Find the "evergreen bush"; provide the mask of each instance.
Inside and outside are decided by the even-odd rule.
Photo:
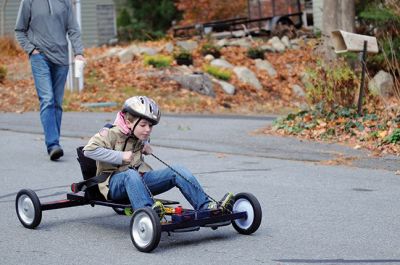
[[[173,60],[170,56],[160,55],[155,55],[149,56],[151,55],[146,55],[144,58],[144,64],[146,65],[150,65],[157,68],[161,68],[170,66]]]
[[[229,81],[231,77],[232,73],[231,71],[218,67],[210,65],[205,65],[204,68],[205,72],[206,72],[218,79],[226,81]]]

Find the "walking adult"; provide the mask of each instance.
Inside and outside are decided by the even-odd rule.
[[[76,60],[85,60],[83,56],[83,47],[80,30],[74,12],[71,0],[21,0],[15,27],[15,36],[20,45],[29,56],[35,85],[40,104],[40,117],[44,132],[46,148],[51,160],[58,160],[64,153],[59,141],[62,116],[62,105],[65,85],[69,67],[69,60],[67,34],[72,46]]]

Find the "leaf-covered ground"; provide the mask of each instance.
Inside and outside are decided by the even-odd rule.
[[[303,139],[341,143],[351,146],[356,149],[365,148],[371,151],[371,155],[378,156],[385,154],[389,154],[400,155],[400,115],[396,115],[395,112],[389,112],[384,110],[378,111],[374,107],[374,112],[368,112],[367,108],[360,116],[355,108],[351,108],[337,107],[328,111],[324,110],[321,104],[317,104],[313,109],[296,112],[280,118],[274,121],[273,125],[259,131],[262,133],[295,136]]]
[[[388,153],[398,155],[400,139],[400,119],[395,112],[388,112],[383,108],[376,108],[362,117],[356,115],[354,110],[348,109],[330,113],[314,110],[297,112],[300,106],[305,105],[305,100],[296,96],[290,87],[295,84],[302,86],[301,77],[306,68],[315,62],[312,41],[297,50],[288,50],[283,53],[266,53],[266,59],[270,61],[278,73],[278,77],[272,78],[256,69],[254,61],[246,56],[246,49],[238,47],[226,47],[221,50],[223,57],[232,64],[238,66],[246,66],[256,73],[263,87],[260,91],[240,82],[233,73],[230,81],[236,88],[235,95],[229,95],[215,85],[215,98],[197,94],[182,87],[174,81],[162,77],[173,71],[175,64],[168,68],[158,69],[144,65],[142,56],[136,57],[129,63],[120,63],[117,57],[99,59],[109,48],[105,47],[86,49],[87,66],[85,70],[85,88],[81,93],[66,91],[64,105],[65,111],[116,111],[125,99],[134,95],[144,94],[156,99],[164,113],[215,113],[248,115],[281,114],[294,113],[277,120],[272,127],[260,130],[260,133],[270,134],[289,135],[311,140],[336,142],[348,144],[356,148],[368,148],[376,155]],[[39,111],[39,106],[27,57],[19,49],[12,49],[0,52],[0,64],[7,67],[7,77],[0,85],[0,111],[5,112]],[[202,71],[206,62],[199,49],[194,54],[194,64],[191,70]],[[115,102],[118,106],[97,108],[87,108],[84,103],[101,103],[104,102]],[[163,46],[165,41],[147,42],[145,46]]]
[[[279,74],[277,78],[272,78],[259,71],[257,75],[264,88],[260,91],[240,82],[233,74],[230,81],[236,88],[236,95],[228,95],[220,88],[215,86],[216,98],[201,95],[183,88],[174,81],[169,81],[151,74],[161,71],[143,64],[143,58],[137,57],[129,63],[121,64],[117,57],[96,59],[106,52],[106,48],[94,48],[85,50],[88,63],[85,69],[85,90],[80,93],[66,91],[64,107],[68,111],[112,111],[117,108],[105,109],[87,109],[81,103],[110,102],[115,102],[119,105],[129,96],[140,94],[146,94],[155,99],[160,105],[164,112],[228,113],[245,114],[285,113],[289,109],[295,109],[299,103],[299,99],[295,98],[290,87],[295,84],[301,84],[300,77],[307,63],[313,60],[311,53],[312,46],[305,46],[300,50],[290,50],[282,54],[274,53],[266,53],[266,58],[272,63]],[[0,64],[7,65],[9,78],[5,80],[1,86],[0,111],[18,112],[38,110],[38,104],[28,62],[26,56],[20,53],[15,56],[5,56],[0,59]],[[256,72],[254,61],[246,57],[246,49],[238,47],[227,47],[222,49],[222,54],[232,65],[245,66]],[[199,50],[194,53],[194,62],[193,71],[202,71],[205,61]],[[164,43],[158,42],[156,43],[146,43],[147,46],[160,46]],[[172,67],[161,69],[166,74],[174,68]]]

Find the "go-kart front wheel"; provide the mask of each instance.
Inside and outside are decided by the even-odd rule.
[[[42,213],[40,201],[38,197],[34,191],[28,189],[24,189],[19,191],[16,197],[16,211],[18,218],[24,227],[31,229],[35,228],[41,223]]]
[[[142,208],[135,211],[132,217],[130,225],[131,239],[134,245],[139,251],[144,252],[150,252],[155,249],[158,245],[160,240],[161,234],[161,226],[159,217],[153,209],[149,208]]]
[[[233,212],[247,212],[247,218],[236,219],[231,222],[236,231],[240,233],[240,234],[244,234],[248,235],[254,233],[259,227],[261,223],[262,217],[262,212],[260,204],[255,196],[249,193],[240,193],[235,196],[235,201],[233,207]]]

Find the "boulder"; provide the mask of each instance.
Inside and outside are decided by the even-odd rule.
[[[223,39],[222,39],[218,41],[217,41],[216,45],[220,47],[223,47],[228,45],[229,43],[229,41],[225,38]]]
[[[275,52],[275,50],[271,45],[265,44],[260,47],[263,51],[268,52]]]
[[[158,53],[157,50],[153,49],[153,48],[137,46],[138,45],[134,44],[128,47],[121,50],[117,51],[116,55],[117,55],[121,63],[128,63],[132,61],[135,56],[138,56],[142,54],[153,55],[157,54]]]
[[[219,84],[224,91],[226,93],[230,95],[234,95],[235,93],[236,88],[231,84],[227,82],[221,80],[215,79],[216,80],[212,80]]]
[[[215,59],[213,55],[209,54],[208,54],[204,57],[205,61],[210,62],[214,60]]]
[[[258,70],[266,71],[270,77],[275,77],[277,76],[277,72],[273,66],[268,60],[257,59],[255,60],[255,64]]]
[[[196,41],[192,41],[190,40],[188,41],[180,41],[176,42],[176,45],[187,51],[191,52],[197,48],[198,47],[198,43]]]
[[[382,70],[377,73],[369,83],[368,86],[369,89],[372,94],[381,96],[385,98],[388,97],[393,89],[394,85],[394,80],[391,74]]]
[[[117,54],[118,57],[120,62],[126,64],[124,63],[128,63],[132,61],[135,55],[132,49],[126,48],[124,49],[119,51]]]
[[[233,37],[237,38],[241,38],[246,36],[247,35],[245,31],[243,30],[236,30],[238,31],[233,31],[232,34]]]
[[[288,36],[284,36],[281,38],[281,42],[285,45],[286,48],[290,49],[291,47],[291,43]]]
[[[197,93],[213,97],[215,97],[215,93],[213,87],[213,85],[211,79],[207,74],[201,73],[190,73],[192,74],[174,75],[169,76],[169,79],[175,80],[177,82],[184,88],[197,92]]]
[[[117,56],[118,56],[118,53],[123,49],[119,47],[111,47],[113,48],[109,49],[103,53],[99,55],[92,58],[92,60],[100,60],[106,58]]]
[[[156,55],[158,52],[157,50],[149,47],[139,47],[139,50],[140,54],[144,54],[152,56],[152,55]]]
[[[118,54],[118,53],[123,49],[118,47],[114,47],[110,49],[104,53],[102,58],[107,57],[112,57]]]
[[[268,40],[267,44],[271,45],[274,49],[275,51],[280,52],[284,52],[286,49],[286,47],[284,43],[282,43],[282,42],[278,37],[274,36],[274,37],[269,40]]]
[[[225,60],[220,58],[218,59],[212,60],[210,64],[213,66],[215,66],[223,68],[232,69],[234,66]]]
[[[302,98],[306,96],[306,93],[305,93],[303,88],[300,86],[296,84],[292,85],[291,87],[293,94],[297,96],[297,97],[301,97]]]
[[[164,51],[170,54],[173,53],[174,49],[174,47],[173,43],[169,42],[167,43],[166,43],[163,49]]]
[[[262,86],[255,74],[251,70],[246,67],[234,67],[233,71],[237,76],[240,81],[244,83],[248,84],[253,87],[257,89],[262,89]]]
[[[304,72],[300,74],[300,79],[302,83],[306,89],[312,89],[314,86],[311,81],[310,79],[310,75],[306,72]]]
[[[239,38],[241,39],[234,40],[229,42],[228,45],[229,46],[237,46],[246,48],[250,48],[252,45],[248,39],[244,38]]]

